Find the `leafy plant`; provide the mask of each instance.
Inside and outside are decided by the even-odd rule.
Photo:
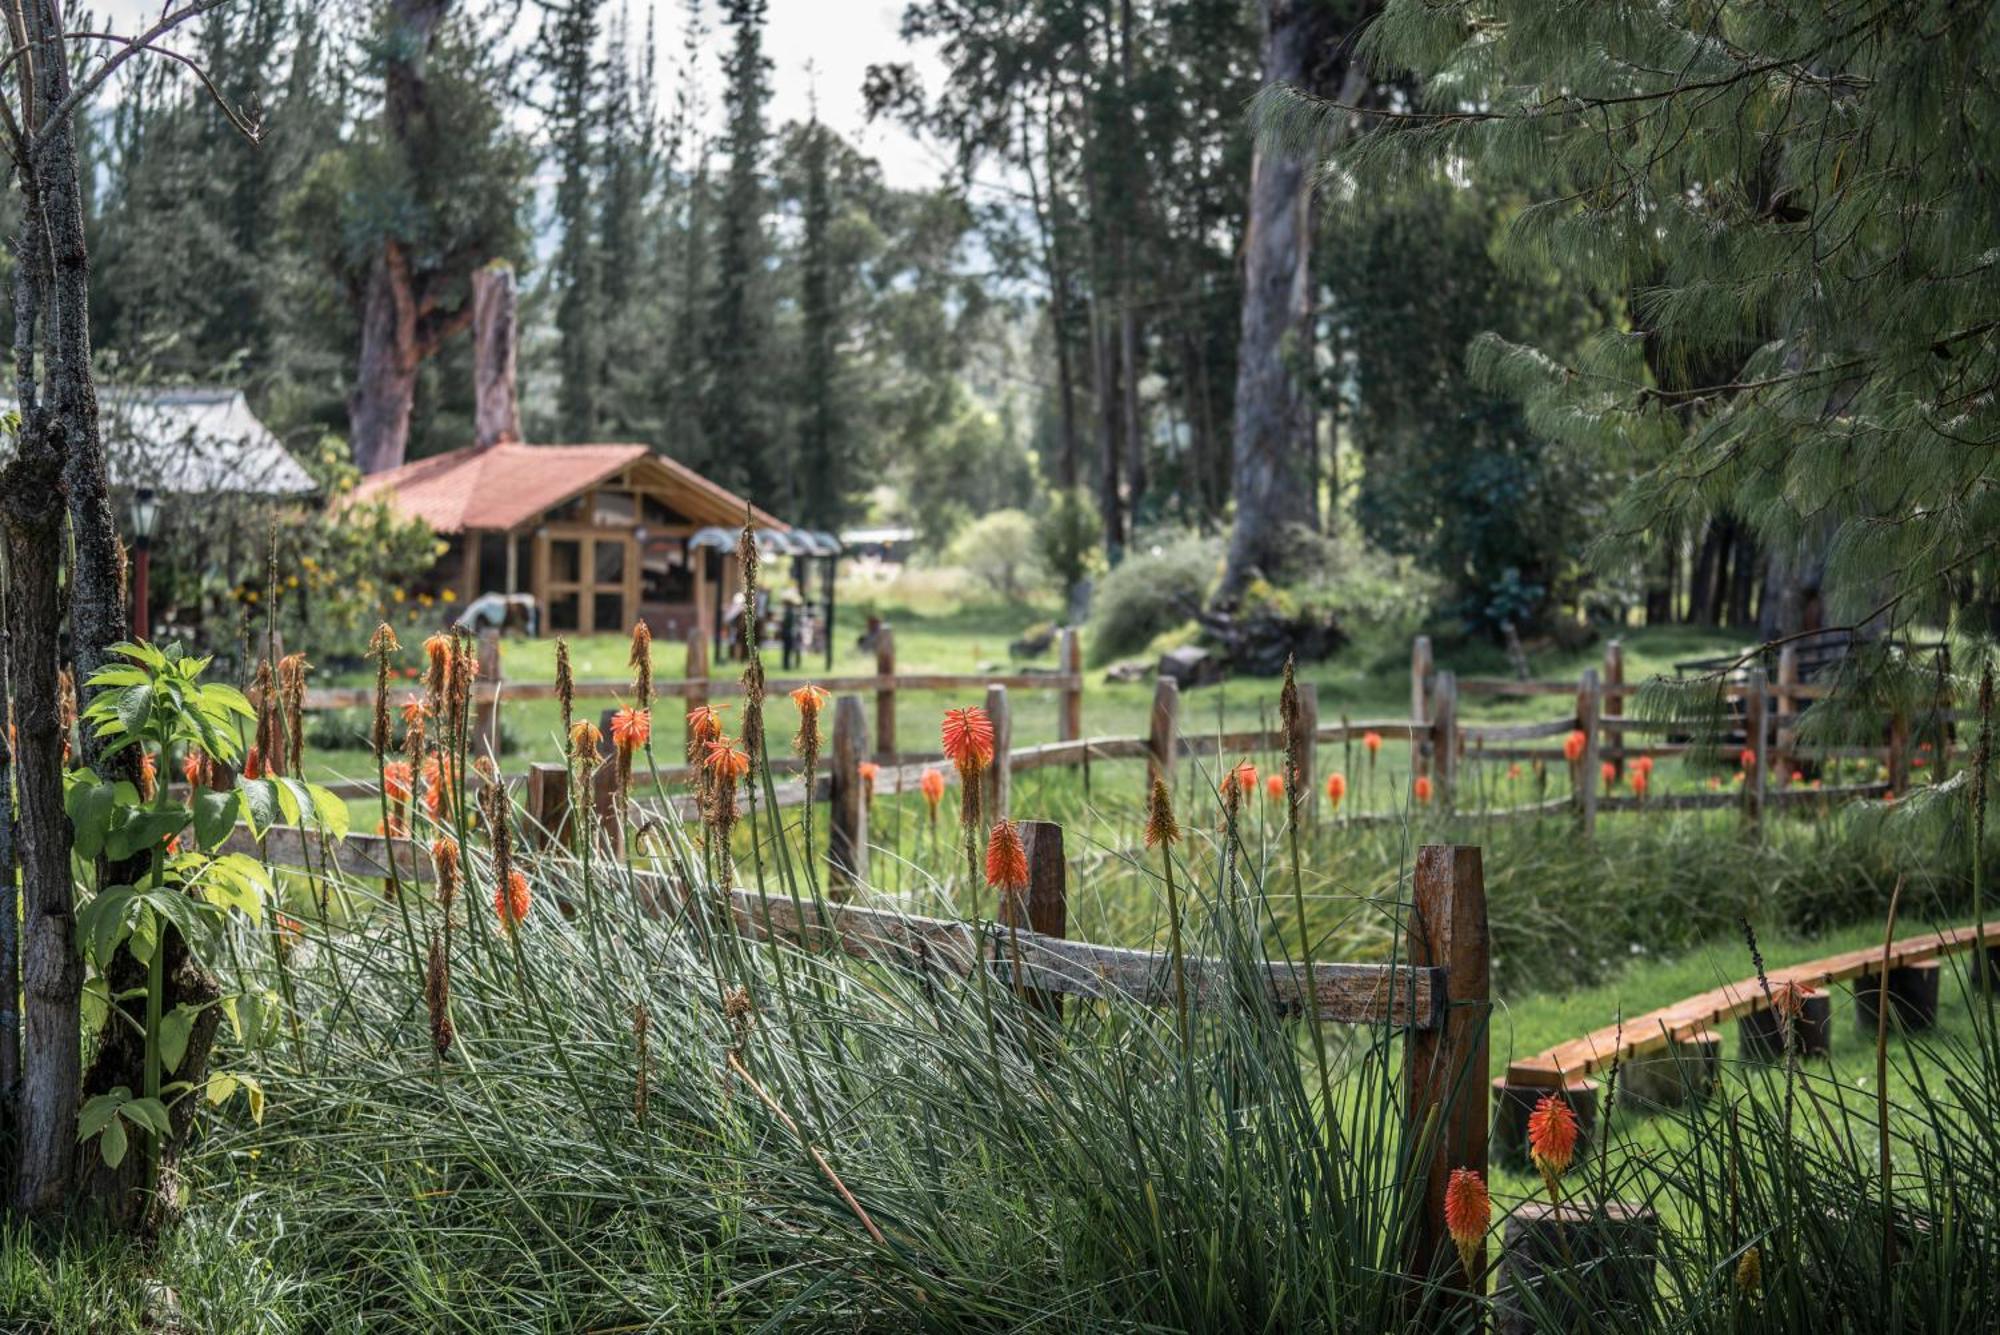
[[[140,785],[81,768],[66,776],[65,806],[74,830],[74,849],[81,862],[119,870],[144,858],[143,881],[101,884],[77,909],[77,936],[105,1005],[121,1000],[105,987],[115,952],[123,948],[147,968],[144,1083],[137,1097],[124,1086],[88,1101],[79,1122],[80,1139],[97,1138],[105,1162],[115,1167],[127,1154],[129,1125],[145,1134],[155,1157],[170,1128],[168,1108],[192,1089],[187,1081],[164,1085],[164,1075],[180,1067],[199,1009],[185,1004],[165,1012],[165,933],[177,931],[198,963],[218,947],[231,913],[257,924],[273,887],[263,865],[247,855],[220,851],[241,822],[258,837],[280,820],[296,821],[308,812],[328,837],[344,838],[349,818],[344,802],[322,787],[283,777],[238,777],[226,788],[203,779],[240,758],[239,724],[257,715],[242,693],[226,684],[201,680],[211,659],[188,655],[179,644],[123,643],[113,649],[123,659],[100,670],[87,683],[95,692],[81,720],[94,729],[107,759],[137,747],[140,754]],[[187,800],[180,800],[159,776],[176,754],[190,760]],[[182,843],[191,827],[192,847]]]

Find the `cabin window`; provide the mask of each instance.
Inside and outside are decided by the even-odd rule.
[[[616,525],[627,526],[635,524],[638,518],[638,503],[632,493],[620,491],[599,491],[595,493],[593,522],[599,525]]]
[[[582,566],[581,541],[574,539],[551,540],[549,552],[549,579],[552,584],[576,584],[582,581]]]
[[[649,605],[691,604],[696,598],[695,584],[684,543],[670,540],[655,540],[641,550],[641,576],[642,602]]]
[[[574,592],[552,596],[548,603],[548,630],[556,632],[574,632],[579,630],[580,595]]]

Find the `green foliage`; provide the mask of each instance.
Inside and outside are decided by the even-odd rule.
[[[2000,414],[1990,387],[2000,369],[1992,253],[1999,232],[1989,187],[2000,145],[2000,86],[1991,67],[2000,21],[1993,8],[1910,0],[1878,10],[1796,1],[1663,6],[1631,0],[1567,7],[1503,0],[1444,10],[1418,0],[1390,0],[1367,42],[1384,71],[1413,73],[1423,89],[1415,111],[1360,140],[1341,167],[1371,185],[1447,170],[1525,198],[1500,257],[1517,274],[1554,268],[1599,304],[1622,304],[1630,318],[1576,347],[1495,334],[1476,345],[1471,367],[1479,381],[1524,404],[1529,428],[1590,455],[1609,452],[1638,471],[1607,531],[1616,554],[1643,553],[1672,524],[1689,526],[1726,508],[1747,520],[1781,568],[1825,555],[1830,624],[1892,606],[1899,619],[1944,615],[1953,587],[1994,578],[2000,490],[1993,485]],[[1327,121],[1307,111],[1290,119],[1293,134]]]
[[[961,393],[954,389],[955,413],[928,448],[899,460],[908,521],[917,529],[922,546],[941,551],[958,530],[978,515],[1009,508],[1024,509],[1034,496],[1033,463],[997,415],[965,401]]]
[[[1220,570],[1221,546],[1219,540],[1186,533],[1157,534],[1149,544],[1135,546],[1122,562],[1099,580],[1093,593],[1089,651],[1093,662],[1104,662],[1141,651],[1153,638],[1186,622],[1203,603]]]
[[[1337,202],[1318,259],[1333,291],[1341,345],[1339,393],[1350,401],[1352,432],[1364,460],[1352,509],[1370,540],[1391,552],[1414,557],[1449,588],[1451,612],[1489,635],[1510,620],[1529,633],[1558,610],[1578,604],[1586,588],[1585,550],[1606,522],[1611,477],[1528,426],[1517,403],[1469,381],[1464,368],[1467,342],[1480,331],[1499,331],[1567,346],[1589,312],[1549,271],[1521,274],[1503,269],[1489,254],[1504,223],[1489,196],[1461,184],[1414,177],[1395,191]]]
[[[1027,590],[1027,583],[1036,566],[1035,523],[1021,510],[1008,509],[985,514],[962,529],[951,545],[950,559],[995,593],[1011,601],[1020,599]]]
[[[1089,493],[1080,487],[1055,490],[1035,525],[1034,537],[1037,554],[1042,565],[1056,581],[1065,596],[1098,568],[1100,561],[1100,517]]]

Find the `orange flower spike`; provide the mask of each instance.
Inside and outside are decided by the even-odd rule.
[[[992,825],[986,853],[986,880],[990,886],[1015,890],[1025,888],[1030,880],[1027,856],[1017,825],[1010,820],[1001,820]]]
[[[871,761],[860,761],[857,766],[857,773],[864,786],[864,792],[867,800],[872,801],[880,768],[878,763]]]
[[[400,804],[408,800],[411,794],[413,777],[411,765],[406,761],[397,760],[384,763],[383,780],[384,794],[392,804]]]
[[[1606,788],[1612,788],[1616,786],[1618,779],[1618,770],[1616,764],[1610,761],[1603,761],[1600,767],[1600,775]]]
[[[1491,1201],[1487,1185],[1478,1171],[1470,1168],[1456,1168],[1450,1174],[1445,1195],[1445,1218],[1448,1230],[1457,1248],[1469,1283],[1476,1281],[1476,1257],[1491,1224]]]
[[[527,917],[532,905],[532,898],[525,874],[517,868],[510,872],[506,893],[495,890],[495,909],[503,926],[512,931]]]
[[[158,766],[154,756],[150,753],[142,752],[140,756],[140,789],[143,796],[150,800],[156,790]]]
[[[1163,778],[1155,777],[1149,795],[1144,840],[1147,847],[1170,847],[1181,839],[1181,832],[1173,811],[1170,793]]]
[[[1643,770],[1634,770],[1630,776],[1629,781],[1631,789],[1635,796],[1644,797],[1649,787],[1649,774]]]
[[[1647,755],[1643,755],[1634,759],[1631,763],[1632,769],[1649,775],[1655,767],[1654,757]]]
[[[1257,786],[1258,772],[1254,763],[1246,759],[1235,767],[1232,773],[1243,794],[1248,795],[1254,792]]]
[[[1431,779],[1427,776],[1420,775],[1415,778],[1413,785],[1413,794],[1416,801],[1420,804],[1429,804],[1433,794],[1433,787]]]
[[[253,780],[263,777],[264,771],[260,749],[253,745],[246,750],[241,770],[241,778]]]
[[[1273,774],[1265,779],[1265,789],[1267,798],[1272,801],[1278,801],[1283,799],[1285,795],[1285,788],[1283,776]]]
[[[747,753],[733,746],[729,739],[719,738],[708,742],[704,760],[705,767],[714,775],[738,781],[748,774],[750,767],[750,759]]]
[[[926,768],[921,775],[919,786],[923,797],[934,816],[946,791],[946,782],[942,773],[934,768]]]
[[[1580,760],[1587,745],[1588,738],[1582,730],[1573,730],[1566,735],[1563,745],[1563,753],[1567,761],[1574,764]]]
[[[1739,752],[1739,767],[1746,771],[1754,768],[1756,753],[1752,748],[1746,747]]]
[[[627,707],[614,712],[611,723],[611,732],[614,743],[620,750],[629,754],[643,747],[650,739],[650,710]]]
[[[1380,734],[1374,731],[1369,731],[1364,734],[1363,745],[1369,753],[1372,760],[1379,752],[1383,744],[1383,740]]]
[[[1326,786],[1327,796],[1333,808],[1337,810],[1345,796],[1347,791],[1347,782],[1343,773],[1335,772],[1329,775]]]
[[[211,759],[203,752],[198,749],[190,749],[184,758],[183,765],[183,774],[189,787],[193,789],[201,789],[209,786],[213,779],[213,765]]]
[[[1552,1202],[1558,1203],[1558,1182],[1571,1166],[1581,1131],[1575,1114],[1566,1101],[1554,1094],[1544,1094],[1528,1118],[1528,1139],[1531,1156],[1549,1191]]]
[[[1803,783],[1804,779],[1804,775],[1800,770],[1794,769],[1789,773],[1789,782],[1793,784]]]
[[[1782,1018],[1788,1021],[1795,1021],[1803,1015],[1806,1007],[1807,999],[1816,993],[1817,989],[1810,985],[1793,980],[1786,980],[1773,989],[1771,996],[1771,1008]]]
[[[829,692],[823,687],[813,684],[808,684],[792,690],[789,694],[794,705],[802,714],[808,712],[818,712],[824,709],[830,698]]]
[[[578,720],[572,725],[569,738],[572,754],[579,758],[589,757],[594,758],[598,756],[602,741],[602,733],[597,725],[586,720]]]
[[[704,704],[689,710],[686,717],[688,725],[696,740],[705,743],[712,742],[721,738],[723,730],[721,711],[729,707],[725,704]]]
[[[941,728],[942,750],[962,774],[980,771],[992,762],[995,742],[993,725],[985,710],[979,707],[952,708],[945,712]]]
[[[1520,779],[1523,774],[1522,766],[1519,762],[1511,763],[1506,773],[1506,778],[1511,781]]]
[[[413,697],[404,702],[401,707],[401,715],[406,729],[427,715],[427,708],[421,699]]]

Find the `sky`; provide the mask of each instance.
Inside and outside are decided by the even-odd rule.
[[[880,160],[886,180],[895,187],[914,188],[936,184],[947,164],[939,152],[889,121],[867,124],[861,89],[868,64],[903,60],[914,64],[926,86],[934,89],[943,72],[934,50],[904,45],[898,32],[905,0],[770,0],[765,49],[772,63],[773,96],[769,114],[773,127],[808,115],[816,88],[821,119],[857,147]],[[654,11],[661,70],[671,72],[679,56],[683,19],[682,0],[630,0],[635,28],[642,29],[646,7]],[[715,29],[717,7],[712,0],[702,8],[710,28],[702,71],[704,97],[716,130],[720,124],[721,61],[727,35]],[[92,8],[113,20],[115,32],[134,33],[159,14],[159,0],[99,0]],[[670,105],[675,89],[661,88],[662,105]],[[616,10],[617,0],[606,5],[606,19]]]

